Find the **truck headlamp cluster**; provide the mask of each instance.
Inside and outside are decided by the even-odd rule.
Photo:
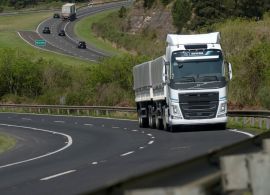
[[[227,102],[224,102],[220,104],[218,113],[218,117],[225,117],[226,116],[227,108]]]
[[[177,118],[182,118],[182,117],[179,106],[178,104],[172,104],[171,107],[172,117]]]

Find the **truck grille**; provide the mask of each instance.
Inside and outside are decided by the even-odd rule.
[[[217,92],[214,92],[210,93],[197,93],[179,94],[179,100],[180,106],[184,119],[208,119],[215,118],[217,112],[219,99],[219,93]]]

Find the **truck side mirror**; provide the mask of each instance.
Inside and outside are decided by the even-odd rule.
[[[232,67],[231,63],[228,63],[229,77],[230,80],[232,80]]]

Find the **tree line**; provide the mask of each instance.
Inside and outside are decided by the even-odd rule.
[[[144,0],[144,7],[149,10],[157,1],[161,1],[163,5],[173,4],[172,9],[172,15],[174,20],[174,24],[177,28],[180,33],[183,30],[195,30],[202,27],[234,17],[251,18],[258,20],[260,20],[265,12],[269,11],[270,7],[270,0]]]

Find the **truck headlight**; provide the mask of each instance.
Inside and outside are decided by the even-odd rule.
[[[171,107],[171,113],[172,117],[177,118],[181,118],[182,117],[179,106],[178,104],[172,104]]]
[[[227,108],[227,102],[224,102],[220,104],[218,113],[218,117],[222,117],[226,116]]]

